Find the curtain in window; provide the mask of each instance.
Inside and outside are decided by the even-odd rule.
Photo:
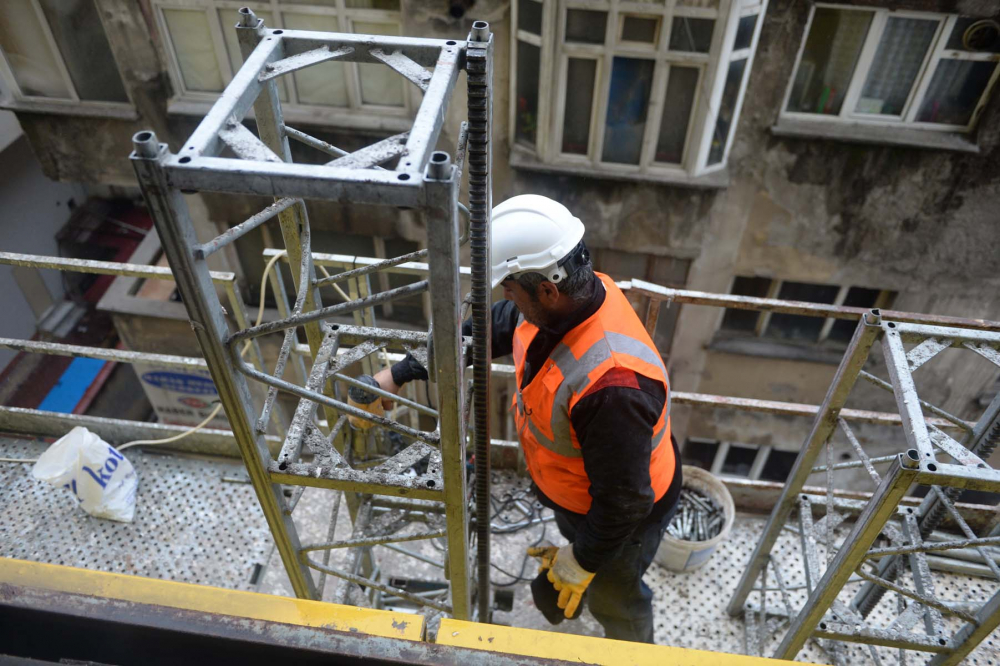
[[[862,113],[889,115],[901,115],[914,82],[917,77],[938,26],[937,20],[890,17],[887,22],[865,83],[862,94],[855,111]]]

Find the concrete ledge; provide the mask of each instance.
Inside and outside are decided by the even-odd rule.
[[[784,137],[833,140],[841,142],[897,146],[923,149],[956,151],[976,154],[980,153],[979,146],[965,135],[957,133],[895,127],[887,125],[835,122],[823,120],[807,121],[783,118],[770,128],[773,135]]]
[[[698,189],[720,189],[728,187],[730,182],[728,168],[724,168],[701,176],[694,176],[674,174],[654,173],[624,172],[611,169],[603,169],[579,165],[555,165],[543,163],[523,150],[515,147],[510,151],[510,164],[516,169],[562,175],[569,175],[610,180],[638,181]]]

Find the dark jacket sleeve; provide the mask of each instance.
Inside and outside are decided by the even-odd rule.
[[[513,353],[513,335],[518,321],[519,311],[513,301],[503,300],[492,305],[491,342],[492,359],[495,359]],[[462,331],[463,336],[472,336],[472,323],[469,319],[463,322]]]
[[[491,328],[492,338],[492,358],[498,358],[512,353],[514,328],[516,328],[519,311],[512,301],[504,300],[494,304],[491,311],[492,315],[492,324]],[[392,366],[391,371],[394,383],[400,386],[414,380],[428,380],[427,371],[420,362],[407,352],[406,357]],[[472,323],[470,319],[462,323],[462,336],[472,336]]]
[[[666,396],[663,385],[624,369],[618,372],[618,380],[607,386],[600,385],[579,400],[572,412],[571,420],[581,446],[585,470],[590,480],[591,507],[574,541],[574,554],[583,569],[595,572],[615,557],[636,528],[651,512],[656,497],[651,486],[649,471],[653,430],[662,410]]]

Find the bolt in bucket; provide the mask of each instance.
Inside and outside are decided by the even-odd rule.
[[[708,496],[718,506],[722,507],[724,518],[722,529],[716,536],[704,541],[689,541],[676,538],[669,533],[665,533],[654,559],[657,563],[674,572],[688,572],[696,570],[705,564],[719,545],[728,537],[735,518],[735,507],[732,497],[725,485],[710,473],[698,467],[684,465],[682,469],[684,488],[694,490]]]

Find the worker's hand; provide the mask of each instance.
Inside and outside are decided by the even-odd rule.
[[[569,544],[558,549],[551,567],[548,572],[548,579],[553,585],[556,590],[560,592],[557,604],[560,609],[564,609],[564,617],[572,619],[580,603],[583,593],[592,581],[595,574],[585,570],[578,563],[573,553],[573,545]]]
[[[376,394],[355,386],[349,386],[348,391],[348,404],[377,416],[381,417],[385,415],[383,400]],[[351,426],[357,430],[365,431],[373,426],[374,422],[358,416],[350,415],[348,419]],[[381,387],[378,381],[370,375],[361,375],[357,380],[374,387]]]
[[[382,390],[387,391],[394,394],[398,394],[402,387],[394,382],[391,370],[390,368],[385,368],[375,374],[374,378]],[[394,401],[387,398],[382,398],[382,405],[385,410],[392,409]]]
[[[550,545],[548,546],[537,546],[529,547],[526,552],[529,556],[539,558],[540,562],[539,564],[538,573],[551,569],[560,548]]]

